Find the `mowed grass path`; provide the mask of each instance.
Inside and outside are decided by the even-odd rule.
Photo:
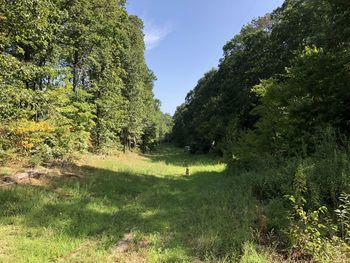
[[[23,185],[7,189],[0,189],[0,262],[235,262],[244,249],[249,250],[248,242],[252,237],[250,228],[253,218],[254,205],[249,190],[237,177],[224,175],[225,165],[213,156],[194,156],[172,146],[162,146],[155,153],[144,156],[131,153],[112,157],[102,158],[95,156],[88,156],[75,169],[83,178],[60,178],[52,179],[44,186]],[[127,234],[133,236],[127,252],[118,251],[118,243]],[[190,166],[190,176],[185,176],[184,162]]]

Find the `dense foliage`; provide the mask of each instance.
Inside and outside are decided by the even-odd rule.
[[[104,152],[119,148],[123,145],[125,149],[139,146],[146,151],[162,138],[172,124],[164,122],[166,118],[160,111],[160,103],[155,98],[152,90],[155,77],[145,64],[144,55],[143,24],[140,19],[127,13],[124,0],[100,0],[96,1],[84,0],[36,0],[20,1],[0,0],[0,159],[17,154],[33,156],[39,161],[54,158],[60,158],[74,151],[90,150]]]
[[[224,48],[224,56],[221,60],[218,69],[214,69],[207,73],[187,96],[185,103],[180,106],[175,114],[174,140],[181,145],[192,145],[195,151],[207,151],[213,146],[219,151],[224,152],[229,141],[236,141],[242,134],[250,134],[254,139],[255,151],[289,155],[301,149],[301,144],[305,143],[312,152],[314,136],[318,130],[331,126],[343,133],[349,130],[350,93],[348,87],[350,82],[349,67],[350,59],[348,50],[349,46],[349,38],[348,25],[350,8],[346,1],[331,1],[325,0],[309,1],[287,0],[283,6],[272,13],[253,21],[242,29],[241,33],[228,42]]]
[[[193,90],[189,92],[183,105],[179,106],[174,116],[173,140],[178,144],[191,146],[192,152],[202,152],[215,151],[225,156],[231,172],[242,174],[246,170],[257,171],[251,179],[253,183],[253,193],[265,204],[266,212],[270,222],[267,229],[282,230],[279,234],[285,233],[288,229],[282,222],[275,222],[276,210],[285,211],[291,204],[291,233],[280,240],[302,251],[301,255],[320,254],[321,236],[332,237],[331,228],[340,236],[341,223],[335,212],[345,199],[346,193],[350,193],[350,156],[349,152],[350,106],[350,30],[350,5],[348,1],[315,0],[317,1],[286,0],[283,5],[272,13],[256,19],[242,29],[240,33],[224,46],[224,55],[219,64],[218,68],[206,73]],[[324,230],[321,215],[326,213],[324,208],[328,208],[330,218]],[[330,221],[338,223],[338,230],[331,226]],[[345,213],[349,221],[349,206]]]

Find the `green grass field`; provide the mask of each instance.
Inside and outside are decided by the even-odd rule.
[[[239,176],[227,176],[224,172],[226,166],[213,156],[193,156],[171,146],[162,146],[154,154],[143,156],[131,153],[124,155],[103,158],[91,155],[84,158],[80,166],[70,167],[82,178],[53,177],[41,186],[23,185],[5,189],[0,187],[0,262],[240,262],[267,262],[262,255],[268,252],[257,252],[251,242],[253,235],[251,228],[254,218],[255,205],[248,186]],[[185,176],[185,162],[190,166],[190,176]],[[123,242],[127,244],[124,252],[120,247]],[[119,242],[129,236],[128,240]]]

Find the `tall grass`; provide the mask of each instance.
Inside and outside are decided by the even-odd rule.
[[[344,138],[340,139],[330,130],[326,130],[317,143],[313,154],[282,158],[265,155],[257,161],[247,160],[240,161],[233,160],[229,165],[231,173],[236,173],[245,178],[251,188],[252,194],[256,199],[261,210],[257,215],[264,219],[264,225],[256,224],[260,242],[276,246],[281,251],[285,250],[290,255],[298,255],[295,260],[306,260],[304,253],[321,262],[346,262],[350,257],[350,251],[341,229],[342,221],[335,212],[339,206],[343,207],[343,213],[350,213],[350,209],[346,210],[347,205],[342,201],[342,197],[350,193],[350,154],[349,141]],[[298,249],[305,250],[301,247],[310,246],[312,251],[295,251],[296,244],[300,244]],[[340,242],[348,251],[347,253],[337,247]],[[344,252],[338,253],[337,249]]]

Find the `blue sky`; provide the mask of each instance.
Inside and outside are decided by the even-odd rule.
[[[183,0],[129,0],[127,7],[129,13],[136,15],[143,19],[145,26],[146,57],[147,63],[158,79],[155,83],[154,91],[157,98],[161,100],[163,112],[173,114],[177,106],[184,102],[187,92],[194,88],[198,80],[210,69],[217,66],[219,60],[222,56],[222,46],[239,32],[242,26],[257,17],[271,11],[282,4],[283,0]]]

